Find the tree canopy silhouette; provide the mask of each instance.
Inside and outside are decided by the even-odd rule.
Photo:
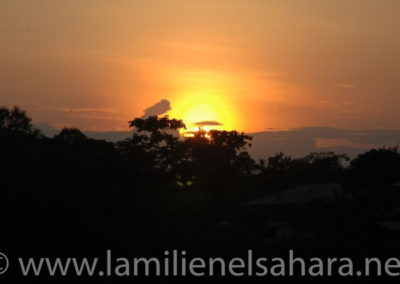
[[[355,184],[357,190],[373,194],[388,190],[393,186],[395,182],[399,180],[400,176],[400,155],[398,152],[398,147],[385,148],[373,149],[359,156],[351,161],[349,169],[349,173],[351,180],[351,182]]]
[[[208,133],[201,129],[199,131],[194,133],[193,137],[187,137],[185,143],[188,150],[188,159],[193,162],[200,172],[201,172],[218,176],[232,176],[250,174],[255,167],[255,163],[247,151],[247,148],[251,146],[252,137],[236,131],[225,131],[211,130]]]
[[[40,132],[34,128],[31,122],[31,118],[27,116],[25,111],[21,110],[19,107],[15,106],[14,108],[10,109],[3,107],[0,108],[0,133],[7,134],[13,133],[30,134],[36,134]]]
[[[62,141],[69,144],[76,144],[81,142],[87,139],[86,135],[83,134],[79,129],[75,128],[72,128],[64,127],[59,134],[55,135],[54,139],[60,141]]]

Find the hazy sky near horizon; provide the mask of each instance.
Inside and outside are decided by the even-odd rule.
[[[66,125],[74,126],[87,130],[125,130],[129,119],[142,115],[145,109],[163,99],[169,100],[172,108],[169,112],[171,116],[184,118],[187,123],[205,120],[215,120],[227,127],[251,132],[277,128],[290,128],[308,126],[328,126],[346,128],[400,128],[400,0],[340,0],[332,1],[310,0],[205,0],[199,1],[177,0],[113,0],[54,1],[50,0],[1,0],[0,8],[0,105],[19,105],[28,111],[36,122],[46,122],[59,127]]]

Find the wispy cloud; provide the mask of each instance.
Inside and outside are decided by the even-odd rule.
[[[74,115],[74,117],[79,118],[87,119],[104,120],[120,120],[122,119],[118,117],[108,116],[99,115],[83,114],[77,114],[79,115]]]
[[[101,113],[117,113],[118,111],[114,109],[110,108],[74,108],[62,107],[58,109],[61,111],[69,112],[80,113]]]
[[[348,83],[336,83],[334,86],[342,88],[351,89],[353,89],[357,87],[356,85]]]
[[[118,113],[118,111],[114,109],[110,108],[98,108],[74,107],[54,106],[38,106],[40,107],[36,107],[36,109],[41,110],[45,110],[56,111],[74,113]]]
[[[118,111],[112,108],[99,108],[79,107],[75,107],[53,106],[39,106],[35,109],[42,111],[46,111],[54,113],[60,113],[62,117],[67,118],[75,118],[89,120],[114,120],[118,121],[121,120],[120,116]]]

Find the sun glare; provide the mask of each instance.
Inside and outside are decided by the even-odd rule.
[[[188,132],[195,132],[199,130],[199,127],[205,131],[214,130],[230,130],[234,128],[234,115],[232,109],[227,101],[221,96],[208,92],[204,91],[185,95],[182,95],[181,98],[174,103],[170,116],[174,118],[180,118],[185,122]]]

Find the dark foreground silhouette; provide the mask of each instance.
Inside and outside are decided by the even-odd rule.
[[[122,256],[159,256],[166,250],[184,250],[194,256],[218,256],[226,258],[245,255],[250,248],[259,255],[270,256],[286,255],[289,249],[295,250],[297,255],[306,257],[317,256],[337,257],[344,256],[360,259],[365,256],[387,257],[400,255],[400,189],[397,185],[400,173],[400,156],[396,148],[373,149],[350,161],[346,155],[331,153],[312,153],[300,159],[293,159],[280,153],[265,160],[254,161],[246,151],[251,145],[251,137],[235,131],[212,131],[208,133],[201,130],[184,139],[175,134],[185,127],[182,121],[163,117],[136,118],[129,124],[133,129],[131,138],[117,143],[89,139],[77,129],[65,128],[53,138],[47,138],[34,128],[25,113],[19,109],[0,108],[0,249],[11,257],[102,257],[107,249]],[[54,283],[54,279],[9,279],[10,283]],[[64,277],[56,282],[77,283],[98,283],[99,279],[70,280]],[[158,281],[187,281],[183,280],[158,278]]]

